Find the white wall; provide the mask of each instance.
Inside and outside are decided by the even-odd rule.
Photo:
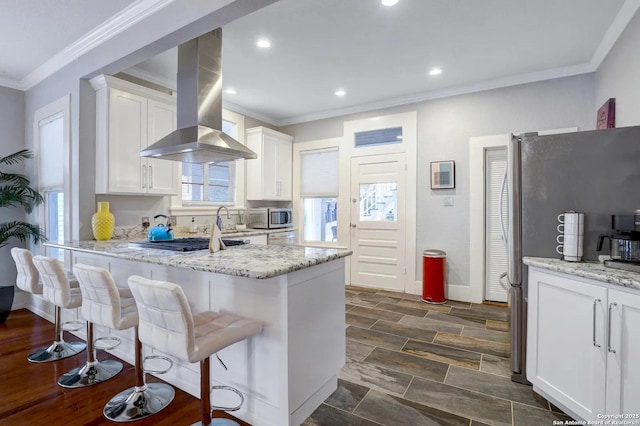
[[[23,92],[0,86],[0,158],[13,153],[24,148],[24,112],[25,100]],[[18,246],[25,247],[16,240],[12,240],[8,245],[0,248],[0,285],[15,285],[16,269],[10,254],[10,248]],[[0,223],[18,220],[25,220],[25,211],[21,208],[1,208],[0,213]],[[7,166],[3,165],[1,170],[21,173],[25,173],[25,163],[19,165]]]
[[[595,107],[596,111],[608,98],[616,98],[615,123],[616,127],[626,127],[640,124],[640,55],[638,49],[640,45],[640,10],[630,22],[596,72],[595,83]]]
[[[433,248],[445,250],[448,254],[448,284],[469,286],[469,241],[470,237],[469,200],[469,137],[576,126],[581,130],[593,130],[595,121],[594,98],[594,74],[583,75],[487,91],[387,109],[287,126],[280,130],[295,137],[295,143],[342,136],[343,121],[413,110],[418,111],[417,242],[417,258],[416,279],[421,280],[421,254],[424,249]],[[428,178],[430,161],[454,160],[456,164],[456,189],[431,191]],[[444,196],[454,198],[454,207],[443,207]]]

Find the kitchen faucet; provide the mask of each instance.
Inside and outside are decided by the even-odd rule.
[[[217,209],[216,216],[216,223],[218,227],[221,231],[223,227],[222,220],[220,217],[220,210],[224,208],[227,214],[227,219],[231,219],[231,217],[228,208],[225,206],[221,206]]]

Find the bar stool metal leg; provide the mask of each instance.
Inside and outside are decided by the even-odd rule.
[[[120,422],[126,422],[138,420],[152,415],[164,409],[173,399],[175,395],[175,391],[172,386],[162,383],[146,383],[145,374],[143,370],[142,351],[142,344],[138,338],[138,328],[136,325],[135,330],[135,362],[136,384],[135,386],[119,393],[110,400],[105,406],[103,412],[104,416],[111,421]]]
[[[190,426],[239,426],[239,424],[231,419],[221,418],[213,418],[211,417],[213,409],[220,409],[224,411],[234,411],[240,408],[244,399],[241,393],[236,389],[226,386],[219,386],[211,387],[210,378],[210,358],[208,357],[200,361],[201,375],[201,421],[193,424]],[[222,389],[229,390],[238,394],[242,402],[236,407],[212,407],[211,402],[211,393],[212,389]]]
[[[55,333],[54,342],[49,346],[45,348],[42,348],[28,355],[28,360],[35,363],[56,361],[62,359],[73,356],[84,350],[86,346],[85,342],[65,342],[63,338],[64,331],[61,326],[61,321],[60,316],[61,309],[59,306],[55,306]]]
[[[93,323],[87,320],[87,361],[83,366],[72,369],[61,376],[58,380],[59,385],[66,388],[79,388],[93,385],[107,380],[118,374],[123,368],[123,364],[114,360],[108,360],[98,361],[97,359],[93,333]]]

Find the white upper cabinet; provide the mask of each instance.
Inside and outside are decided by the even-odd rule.
[[[179,191],[178,178],[180,162],[140,157],[140,151],[174,130],[176,126],[176,113],[175,100],[173,96],[109,76],[102,75],[91,80],[92,85],[96,91],[97,105],[96,130],[96,194],[176,195]]]
[[[246,145],[258,155],[257,159],[246,161],[247,179],[247,200],[261,200],[292,201],[292,151],[293,137],[264,127],[254,127],[246,130]]]

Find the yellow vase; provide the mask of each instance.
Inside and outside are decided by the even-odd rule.
[[[95,240],[108,240],[112,238],[115,226],[115,217],[109,210],[109,202],[97,202],[97,212],[92,217],[92,229]]]

